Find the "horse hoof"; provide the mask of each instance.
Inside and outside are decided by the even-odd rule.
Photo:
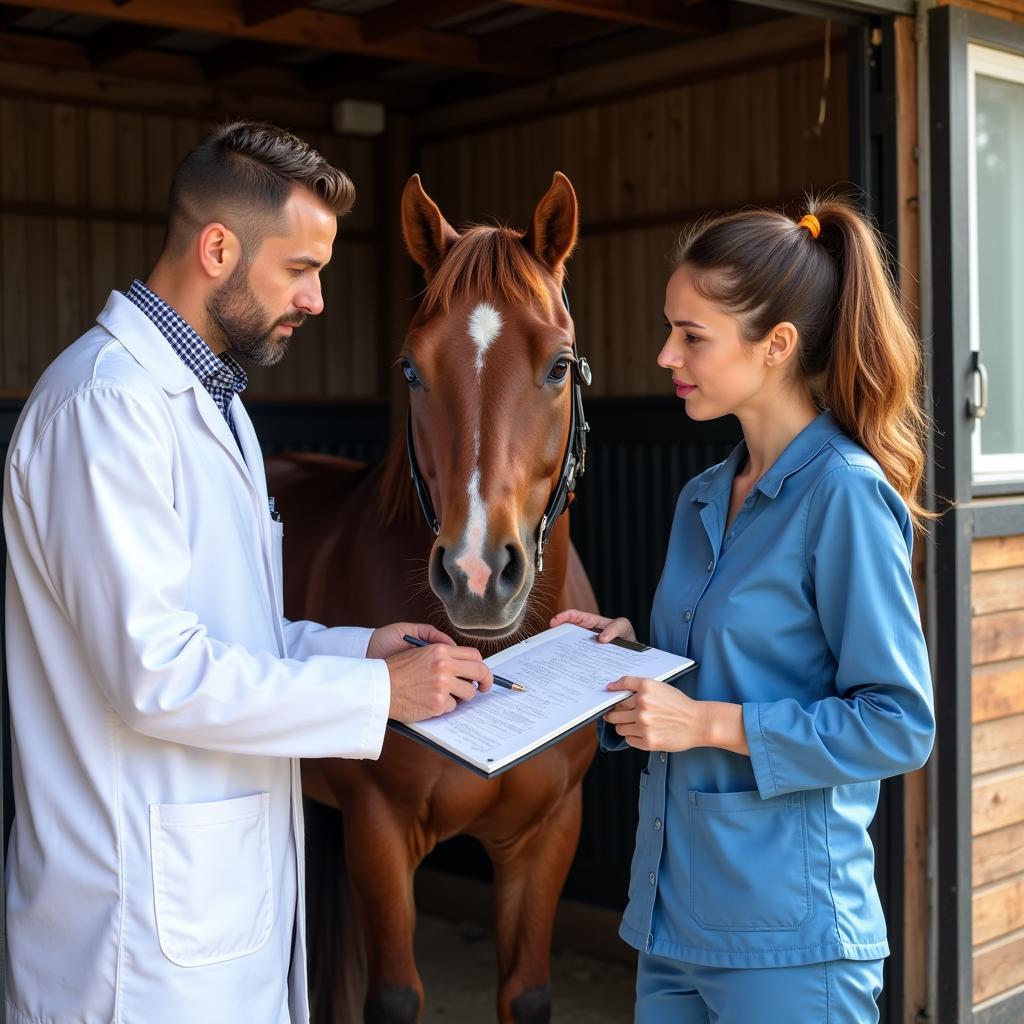
[[[526,989],[512,1001],[511,1008],[515,1024],[549,1024],[551,1009],[551,990],[549,984],[543,986]]]
[[[419,996],[412,987],[399,989],[390,989],[367,1001],[364,1010],[364,1024],[416,1024],[419,1011]]]

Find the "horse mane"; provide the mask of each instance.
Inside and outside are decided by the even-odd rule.
[[[424,291],[418,315],[422,319],[449,312],[453,303],[469,291],[487,301],[499,299],[513,305],[540,305],[548,317],[552,316],[552,294],[547,283],[551,274],[531,256],[522,241],[525,233],[504,226],[470,225],[464,229],[445,257]],[[403,430],[393,441],[379,468],[380,475],[377,491],[380,522],[385,527],[414,523],[420,513],[411,479]]]
[[[403,429],[391,442],[387,451],[378,467],[377,499],[379,522],[384,527],[409,527],[415,524],[421,514],[412,481]]]

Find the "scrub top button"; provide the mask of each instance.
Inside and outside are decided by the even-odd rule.
[[[654,828],[656,831],[661,829],[662,825],[662,822],[660,818],[656,818],[654,821]]]
[[[707,571],[710,572],[714,569],[714,561],[712,558],[707,564]]]
[[[688,622],[692,619],[692,613],[689,609],[684,612],[684,620]]]
[[[665,763],[667,759],[667,755],[664,751],[659,754],[659,758],[661,763]]]
[[[656,874],[652,871],[649,876],[649,881],[652,886],[656,884]]]

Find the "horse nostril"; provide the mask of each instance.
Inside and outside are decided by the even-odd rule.
[[[436,547],[431,556],[429,571],[429,577],[432,588],[437,596],[443,599],[450,598],[454,595],[455,585],[453,578],[446,564],[446,549],[442,547]]]
[[[504,598],[514,596],[522,587],[525,577],[525,560],[521,550],[517,545],[507,544],[503,550],[504,562],[496,576],[495,585],[498,595]]]

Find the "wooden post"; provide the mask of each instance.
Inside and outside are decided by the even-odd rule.
[[[920,268],[917,139],[917,60],[914,18],[896,16],[894,23],[896,78],[897,176],[900,288],[905,307],[911,315],[920,337],[921,325],[919,283]],[[928,803],[927,768],[904,777],[904,816],[905,882],[903,914],[903,1005],[900,1019],[905,1024],[917,1024],[928,1003],[928,943],[923,937],[928,935],[927,807]],[[915,553],[914,576],[922,606],[925,593],[925,546],[919,543]]]

